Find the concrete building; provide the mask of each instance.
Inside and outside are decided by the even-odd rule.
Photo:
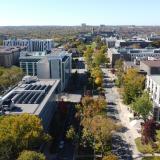
[[[108,47],[109,48],[114,48],[117,40],[115,37],[112,37],[104,39],[106,40],[106,44]]]
[[[160,121],[160,77],[159,75],[155,75],[151,76],[147,75],[146,82],[146,87],[149,92],[151,97],[153,101],[153,115],[156,121]]]
[[[69,52],[62,51],[58,51],[56,52],[52,52],[49,54],[46,53],[48,52],[22,52],[20,58],[19,57],[20,65],[20,66],[26,74],[27,75],[36,76],[41,79],[60,79],[61,89],[61,91],[64,90],[67,85],[71,74],[72,62],[71,54],[67,53]]]
[[[160,60],[151,60],[147,61],[140,61],[140,69],[148,73],[146,74],[148,75],[158,75],[159,74],[160,76]]]
[[[141,47],[142,48],[148,47],[151,43],[151,41],[145,39],[137,38],[134,38],[130,39],[120,40],[116,42],[118,44],[115,44],[119,47],[129,47],[133,45],[137,45]]]
[[[10,40],[5,40],[3,41],[3,45],[6,46],[13,47],[22,46],[27,48],[27,51],[51,51],[51,50],[53,47],[53,40],[51,39],[8,39]]]
[[[50,124],[51,121],[57,108],[57,102],[56,104],[57,94],[59,90],[59,86],[60,80],[54,80],[48,79],[46,80],[38,79],[33,82],[28,83],[24,83],[20,82],[19,85],[12,90],[1,99],[2,103],[1,104],[1,109],[3,113],[12,115],[26,113],[33,114],[38,116],[42,119],[42,123],[45,130],[46,131],[48,131]]]
[[[27,48],[23,47],[5,47],[1,46],[0,49],[0,66],[7,67],[11,67],[13,65],[18,65],[19,61],[20,52],[25,50]]]
[[[146,38],[148,38],[148,40],[153,41],[160,41],[160,35],[154,34],[152,34]]]
[[[108,50],[108,54],[107,55],[110,61],[110,62],[111,67],[114,67],[116,60],[120,59],[121,57],[120,53],[116,50],[118,49],[113,48],[109,48]]]

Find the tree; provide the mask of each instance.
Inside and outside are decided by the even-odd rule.
[[[156,138],[156,123],[153,119],[149,119],[151,120],[148,120],[143,124],[142,129],[142,134],[141,141],[142,139],[142,144],[148,144],[150,142],[155,142]]]
[[[88,66],[88,70],[89,69],[92,67],[92,63],[93,53],[94,52],[92,48],[90,47],[88,47],[86,51],[84,53],[84,58]]]
[[[142,74],[141,76],[136,69],[131,68],[130,70],[129,68],[124,76],[124,81],[123,79],[124,83],[123,85],[124,87],[124,92],[123,97],[124,101],[126,104],[130,104],[134,101],[136,97],[140,96],[142,93],[144,88],[144,84],[145,78]]]
[[[142,96],[136,98],[132,105],[132,109],[141,117],[142,117],[143,120],[146,121],[152,109],[152,103],[150,98],[148,92],[144,92],[142,95]]]
[[[110,154],[112,155],[104,156],[102,160],[118,160],[118,157],[116,155]]]
[[[50,137],[46,134],[44,133],[43,128],[41,124],[41,121],[37,116],[33,115],[25,114],[21,114],[23,115],[19,115],[5,116],[0,119],[0,160],[9,160],[13,158],[11,157],[17,157],[20,152],[24,150],[31,150],[37,148],[39,148],[42,143],[50,139]]]
[[[116,85],[119,87],[121,87],[123,83],[123,72],[124,74],[123,65],[123,61],[124,60],[120,59],[116,61],[115,64],[116,74],[117,78]]]
[[[93,63],[97,65],[95,66],[99,66],[105,63],[106,61],[107,63],[107,60],[105,54],[101,51],[99,51],[94,54]]]
[[[83,128],[84,126],[82,133],[83,134],[82,137],[83,143],[88,144],[96,151],[99,152],[101,152],[103,156],[106,151],[106,147],[108,143],[111,139],[111,138],[113,131],[117,129],[117,125],[110,119],[105,117],[106,116],[100,115],[95,115],[94,117],[90,118],[86,118],[84,122],[83,120]]]
[[[72,140],[74,139],[75,135],[76,135],[75,130],[72,125],[71,127],[70,125],[70,127],[67,131],[66,135],[67,139]]]
[[[33,151],[23,151],[20,155],[17,160],[46,160],[45,156],[41,153],[40,153]]]

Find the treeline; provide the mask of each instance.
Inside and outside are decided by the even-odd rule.
[[[11,87],[17,83],[22,79],[23,75],[24,75],[22,70],[18,67],[14,66],[10,67],[12,68],[8,68],[0,67],[0,92],[1,94],[7,89],[10,87]]]

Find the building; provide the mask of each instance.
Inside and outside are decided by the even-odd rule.
[[[119,52],[118,53],[117,49],[113,48],[109,48],[108,50],[108,54],[107,55],[110,61],[111,68],[112,67],[114,67],[116,61],[121,58],[121,56]]]
[[[72,62],[71,54],[67,53],[69,52],[62,51],[58,50],[60,51],[52,52],[49,54],[46,53],[48,52],[22,52],[20,58],[19,57],[20,65],[20,66],[26,74],[27,75],[36,76],[41,79],[60,79],[61,89],[61,91],[65,89],[67,85],[71,74]]]
[[[160,75],[160,60],[148,60],[146,61],[141,61],[140,64],[140,69],[148,73],[146,74],[148,75]]]
[[[45,130],[46,131],[48,131],[50,124],[51,121],[57,108],[57,102],[56,104],[57,94],[59,90],[59,80],[52,80],[50,79],[46,80],[38,79],[34,79],[34,81],[27,83],[20,82],[19,85],[12,90],[3,97],[2,96],[1,103],[1,108],[3,113],[12,115],[26,113],[33,114],[38,116],[42,119],[42,123]]]
[[[138,64],[135,63],[137,62],[128,61],[124,61],[123,64],[124,71],[126,71],[131,68],[137,69],[139,72],[139,68],[140,69]]]
[[[106,38],[106,44],[108,48],[114,48],[117,40],[115,37],[109,37],[111,38]]]
[[[23,47],[5,47],[1,46],[0,49],[0,66],[7,67],[11,67],[13,65],[18,65],[19,61],[20,52],[25,50],[27,48]]]
[[[135,45],[135,46],[139,46],[140,48],[144,48],[148,47],[151,43],[151,41],[145,39],[137,38],[131,38],[133,39],[129,39],[121,40],[117,41],[117,46],[122,47],[129,47]]]
[[[15,47],[20,46],[27,47],[27,51],[51,51],[51,50],[53,47],[53,40],[51,39],[10,39],[8,40],[4,40],[3,43],[4,46]]]
[[[147,75],[146,82],[146,89],[148,90],[153,101],[153,115],[156,121],[160,121],[160,75]]]
[[[160,41],[160,35],[154,34],[150,34],[152,35],[148,36],[148,40],[153,41]]]

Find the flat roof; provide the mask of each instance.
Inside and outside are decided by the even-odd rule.
[[[15,114],[28,113],[32,114],[39,115],[42,110],[55,90],[57,87],[60,81],[59,79],[53,79],[55,80],[49,79],[42,79],[38,80],[29,84],[23,84],[21,81],[17,87],[16,87],[3,97],[2,98],[3,102],[5,100],[10,100],[14,103],[15,109],[11,110],[13,111],[8,111],[7,115],[8,114]]]
[[[160,60],[148,60],[147,61],[143,61],[139,62],[142,63],[150,67],[160,67]]]
[[[0,46],[0,54],[11,53],[18,51],[22,49],[25,49],[25,47],[12,47],[4,46]]]

